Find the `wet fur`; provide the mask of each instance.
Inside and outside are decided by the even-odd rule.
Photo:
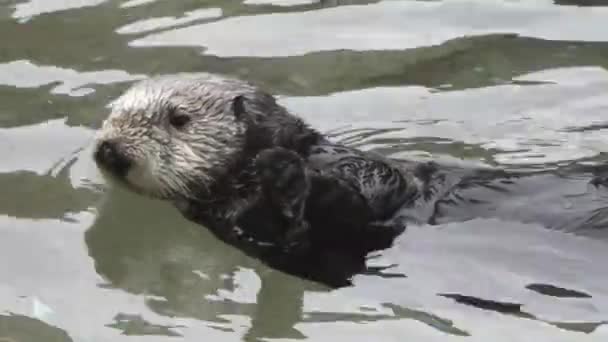
[[[454,215],[449,210],[465,202],[468,189],[524,177],[501,171],[440,167],[436,164],[399,161],[334,143],[276,102],[274,97],[243,81],[210,74],[179,74],[154,78],[137,83],[110,105],[111,113],[99,132],[97,143],[112,142],[128,166],[123,174],[114,173],[114,177],[133,190],[144,195],[171,201],[186,217],[207,227],[217,238],[283,271],[334,286],[348,285],[351,275],[365,271],[365,256],[371,251],[389,247],[408,223],[434,223],[451,216],[457,220],[464,220],[483,213],[456,209]],[[299,165],[287,173],[271,167],[284,151],[292,152],[303,162],[290,162],[286,165]],[[292,231],[303,232],[304,248],[285,251],[284,239]],[[290,195],[288,182],[275,184],[272,179],[293,179],[303,190]],[[176,115],[185,115],[191,120],[182,128],[171,127],[170,121]],[[265,163],[258,158],[265,153],[271,156]],[[484,211],[492,216],[496,213],[491,205]],[[271,172],[265,181],[262,176],[265,171]],[[310,225],[300,230],[302,222]]]
[[[132,190],[146,196],[172,201],[186,217],[204,225],[220,239],[287,272],[333,285],[344,285],[352,274],[364,270],[366,253],[388,247],[396,236],[403,231],[403,225],[384,222],[399,202],[409,196],[413,185],[403,177],[411,177],[392,167],[377,157],[366,157],[358,151],[333,144],[317,131],[276,103],[274,97],[245,82],[221,76],[204,74],[163,76],[139,82],[110,104],[111,113],[98,133],[96,159],[103,144],[109,145],[125,167],[110,174]],[[285,189],[272,189],[264,185],[258,157],[265,151],[283,149],[297,155],[305,165],[306,196],[296,193],[305,203],[299,216],[286,223],[286,213],[292,209],[287,198],[272,201],[272,193],[282,194]],[[298,248],[288,251],[281,241],[292,227],[303,223],[309,225]],[[172,127],[172,118],[185,115],[190,121],[182,127]]]

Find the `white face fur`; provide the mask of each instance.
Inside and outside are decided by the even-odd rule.
[[[205,190],[213,181],[215,176],[222,173],[238,156],[244,147],[246,130],[245,123],[235,116],[235,98],[247,98],[255,96],[255,88],[245,82],[209,74],[179,74],[154,78],[137,83],[109,105],[111,112],[96,136],[96,154],[102,144],[112,147],[114,161],[118,158],[122,161],[120,169],[106,159],[98,163],[103,170],[120,179],[133,190],[148,196],[164,199],[172,199],[194,197],[198,191]]]

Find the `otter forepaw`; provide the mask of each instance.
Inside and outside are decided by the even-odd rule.
[[[277,214],[282,216],[282,220],[286,222],[288,228],[285,231],[293,230],[295,236],[299,231],[304,229],[302,225],[306,200],[308,196],[310,187],[310,182],[303,159],[296,152],[282,148],[273,148],[262,151],[258,154],[255,163],[259,177],[262,191],[266,200],[270,203]]]
[[[269,191],[271,196],[275,197],[290,198],[299,197],[301,193],[305,192],[308,186],[304,160],[295,152],[284,148],[277,147],[264,150],[257,155],[255,163],[263,189]]]
[[[282,247],[287,251],[293,252],[297,252],[307,250],[310,244],[308,233],[310,229],[309,225],[305,222],[301,222],[301,223],[292,227],[286,231],[281,242]]]

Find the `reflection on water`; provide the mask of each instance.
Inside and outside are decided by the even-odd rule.
[[[160,335],[172,337],[181,337],[182,335],[171,329],[176,327],[156,325],[146,321],[139,315],[117,314],[114,318],[114,322],[106,325],[106,326],[121,330],[123,334],[129,336]]]
[[[465,336],[469,333],[454,326],[451,321],[423,311],[409,309],[390,303],[380,305],[390,313],[361,310],[357,312],[308,311],[303,301],[306,293],[328,291],[320,285],[306,282],[267,268],[230,247],[219,244],[211,236],[179,218],[174,210],[158,202],[134,200],[133,195],[119,190],[106,202],[98,218],[86,234],[86,241],[97,271],[109,282],[104,288],[120,288],[133,293],[150,296],[146,303],[154,312],[171,317],[190,317],[206,322],[211,327],[225,331],[233,332],[235,323],[228,316],[249,316],[251,325],[246,334],[246,339],[266,337],[279,338],[300,338],[305,337],[295,327],[301,323],[339,322],[373,322],[409,319],[418,321],[449,334]],[[124,318],[124,322],[111,325],[125,328],[129,325],[140,328],[149,324]],[[152,331],[171,331],[166,327],[154,326]],[[156,214],[150,215],[151,209]],[[142,236],[142,226],[145,232]]]
[[[602,261],[608,257],[606,187],[588,187],[588,181],[606,160],[608,37],[604,28],[608,13],[604,1],[513,1],[239,0],[12,0],[0,2],[0,41],[7,43],[0,55],[0,244],[5,267],[0,267],[0,341],[20,341],[229,341],[308,340],[321,341],[461,341],[603,341],[608,339],[608,282]],[[485,218],[427,226],[411,226],[391,249],[369,256],[370,271],[354,276],[352,287],[334,290],[275,271],[214,239],[206,230],[185,220],[169,204],[145,199],[103,182],[90,157],[90,142],[106,113],[105,105],[133,81],[155,74],[197,71],[225,73],[248,79],[278,95],[281,102],[338,141],[395,157],[440,160],[456,164],[538,171],[582,167],[585,173],[528,177],[515,184],[486,184],[500,201],[489,204],[482,201],[491,192],[478,188],[464,189],[460,195],[469,199],[468,212],[446,212],[450,219]],[[534,223],[539,216],[556,231]]]
[[[66,10],[74,8],[93,6],[103,3],[108,0],[63,0],[59,1],[37,0],[26,0],[28,1],[21,2],[16,5],[14,10],[13,17],[17,19],[21,22],[25,22],[29,19],[35,16],[47,13]]]
[[[361,145],[368,148],[394,148],[393,154],[408,152],[434,152],[434,157],[447,152],[455,156],[479,159],[490,165],[503,164],[523,165],[556,163],[598,157],[608,143],[607,136],[602,130],[580,130],[573,129],[607,122],[604,116],[607,98],[604,90],[608,84],[608,73],[605,69],[588,67],[556,69],[519,76],[519,80],[536,81],[541,84],[519,85],[508,84],[474,89],[436,92],[417,86],[395,87],[380,87],[335,93],[331,96],[315,97],[293,97],[282,99],[284,104],[324,130],[346,127],[350,130],[344,137],[347,143]],[[424,147],[421,151],[410,151],[417,147]]]
[[[184,17],[178,18],[166,17],[152,18],[132,23],[117,29],[116,32],[122,34],[137,34],[149,31],[164,29],[185,24],[203,19],[212,19],[222,17],[222,10],[219,8],[215,8],[205,9],[207,8],[199,10],[186,12]]]
[[[534,320],[538,320],[538,318],[533,315],[521,310],[522,304],[508,303],[482,299],[474,297],[455,294],[441,294],[441,296],[452,299],[459,303],[472,306],[480,309],[493,311],[522,318]],[[608,322],[587,322],[579,323],[557,322],[547,322],[547,323],[566,330],[570,330],[579,332],[590,333],[594,332],[597,328],[605,324],[608,324]]]
[[[340,50],[400,50],[439,44],[451,39],[464,36],[489,34],[495,32],[505,32],[551,40],[606,41],[607,35],[605,31],[596,29],[604,20],[608,10],[601,8],[579,8],[536,6],[515,6],[505,1],[490,2],[470,1],[466,4],[450,1],[385,1],[377,4],[333,8],[307,12],[236,17],[208,24],[197,25],[150,35],[130,42],[130,46],[204,46],[206,54],[228,57],[233,56],[248,56],[263,57],[300,55],[315,51]],[[558,29],[562,22],[577,23],[568,30]],[[432,33],[422,33],[429,27],[433,27]],[[282,27],[278,31],[274,27]]]
[[[153,2],[157,0],[130,0],[122,3],[121,6],[123,8],[127,8],[140,6],[152,3]]]
[[[50,326],[43,322],[32,318],[20,315],[12,315],[0,315],[0,341],[5,342],[12,342],[16,341],[21,342],[33,342],[37,341],[60,342],[71,342],[73,341],[66,332],[58,328]]]
[[[548,284],[529,284],[526,288],[539,293],[551,296],[562,298],[592,298],[592,296],[587,294],[583,292],[577,291],[576,290],[566,289],[552,285]]]
[[[89,72],[79,73],[73,70],[59,68],[52,66],[37,66],[28,61],[23,60],[0,64],[0,84],[20,88],[28,88],[39,87],[45,85],[61,83],[50,90],[51,94],[67,94],[71,96],[83,96],[89,94],[95,90],[82,87],[89,84],[106,84],[141,79],[142,75],[130,75],[123,71],[113,70],[106,70],[99,72]],[[32,75],[26,78],[23,77],[23,74]]]

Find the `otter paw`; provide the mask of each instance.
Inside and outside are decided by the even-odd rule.
[[[297,193],[300,189],[306,185],[306,179],[305,164],[302,158],[296,152],[279,147],[265,150],[258,154],[255,161],[255,165],[258,170],[258,173],[263,186],[276,192],[281,191],[286,191],[290,193]]]
[[[304,208],[309,192],[310,184],[305,167],[304,162],[295,152],[282,148],[272,148],[261,152],[258,156],[255,161],[258,172],[262,190],[265,197],[276,211],[289,223],[289,226],[298,225],[303,218]],[[292,228],[295,235],[299,230],[305,228],[299,226]]]
[[[307,250],[310,245],[307,232],[311,229],[310,228],[306,221],[287,230],[281,242],[283,248],[288,251],[295,252]]]

